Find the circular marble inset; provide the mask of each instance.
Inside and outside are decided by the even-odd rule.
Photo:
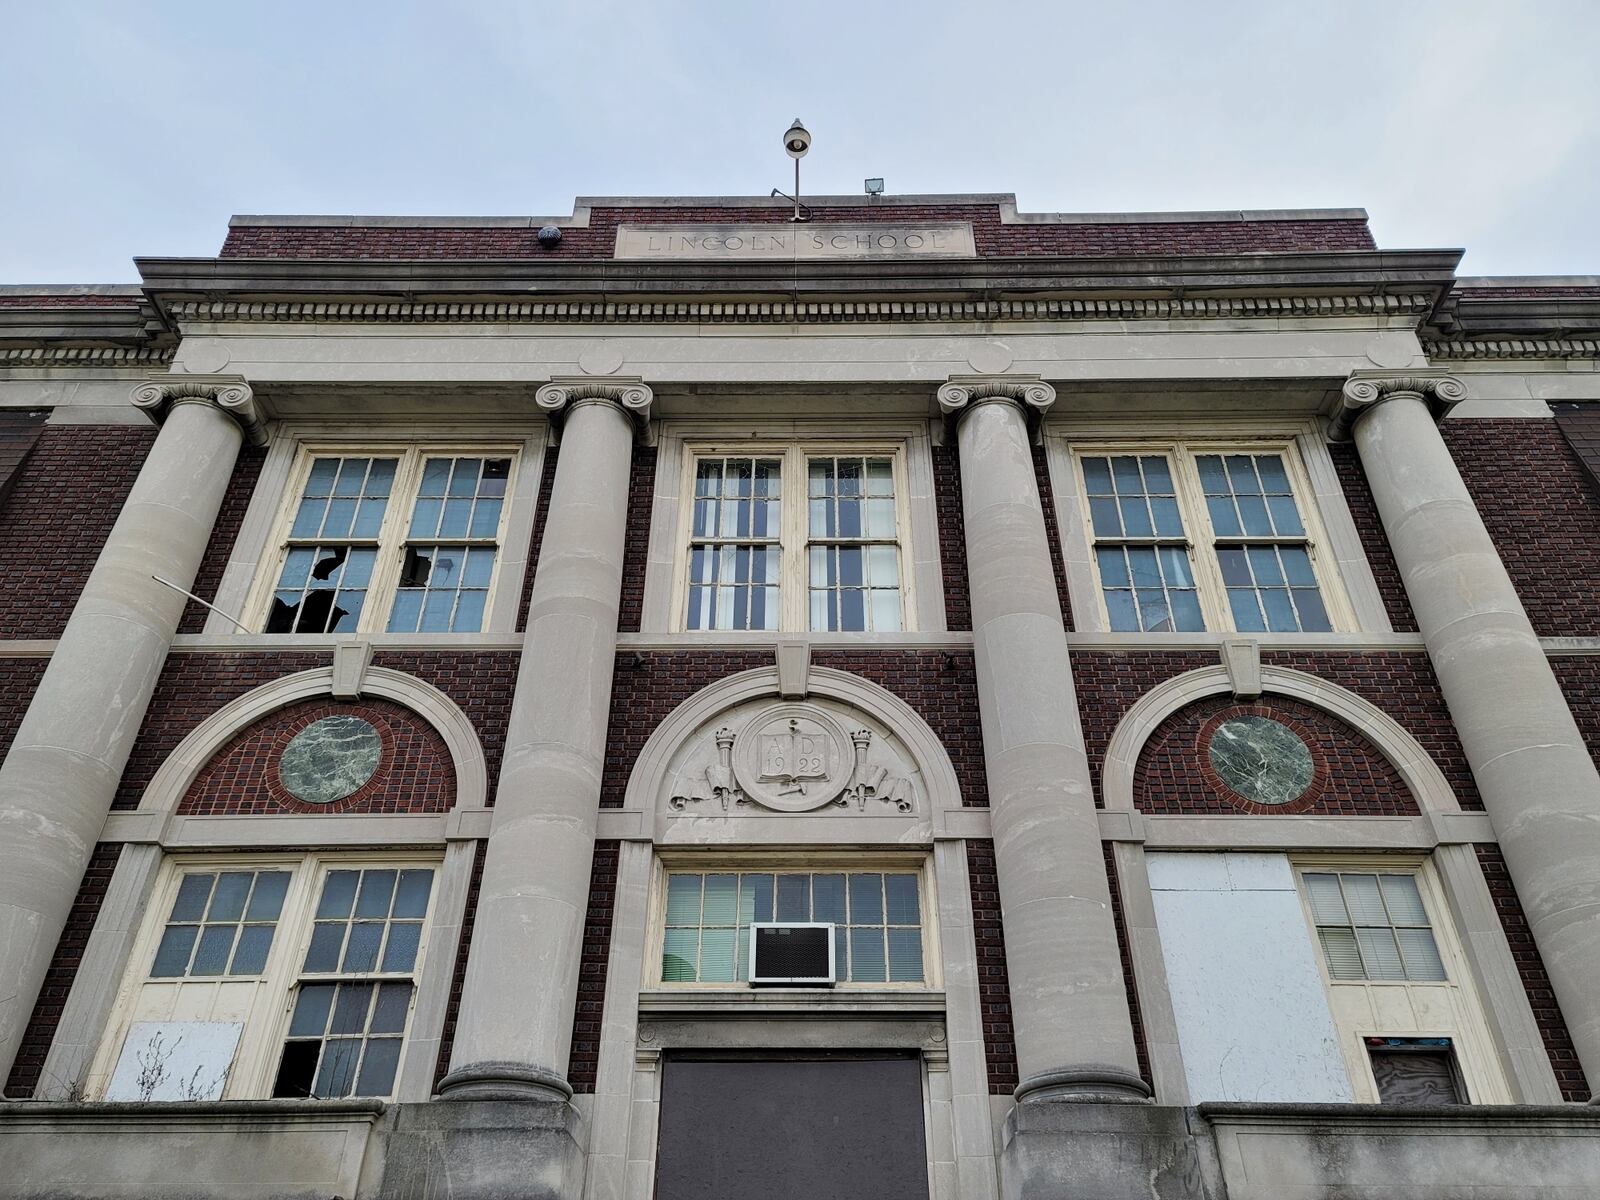
[[[1244,715],[1226,719],[1212,731],[1206,748],[1210,763],[1219,778],[1232,790],[1250,801],[1269,806],[1290,804],[1302,797],[1312,785],[1315,777],[1315,763],[1310,749],[1299,735],[1281,722],[1262,716]]]
[[[315,721],[294,736],[281,754],[278,770],[281,783],[290,795],[303,802],[313,804],[331,804],[352,795],[369,781],[379,766],[382,747],[379,733],[372,724],[356,716],[336,715]]]

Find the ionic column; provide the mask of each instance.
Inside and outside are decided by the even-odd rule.
[[[1462,382],[1444,374],[1417,377],[1358,372],[1345,385],[1337,427],[1352,432],[1424,641],[1590,1086],[1600,1083],[1600,777],[1519,598],[1437,426],[1436,417],[1467,394]]]
[[[1018,1100],[1142,1100],[1150,1094],[1140,1075],[1062,616],[1031,452],[1029,424],[1054,402],[1054,389],[1036,378],[954,378],[938,390],[938,404],[957,424],[977,680],[1019,1073]]]
[[[241,377],[159,376],[134,389],[132,401],[163,424],[79,598],[0,770],[0,1078],[9,1072],[47,969],[107,814],[186,603],[184,595],[154,577],[191,590],[245,436],[260,445],[266,438],[250,389]]]
[[[572,1093],[565,1077],[574,1016],[616,650],[631,452],[635,431],[647,421],[652,392],[637,380],[554,380],[537,391],[536,402],[561,424],[561,446],[529,609],[451,1062],[440,1092],[450,1099],[567,1099]]]

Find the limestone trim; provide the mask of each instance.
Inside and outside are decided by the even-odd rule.
[[[1304,702],[1344,722],[1370,741],[1391,762],[1424,812],[1456,813],[1462,810],[1444,774],[1416,741],[1396,720],[1354,693],[1310,674],[1263,664],[1259,674],[1263,696],[1280,695]],[[1109,811],[1135,811],[1134,778],[1138,758],[1148,738],[1165,718],[1190,703],[1213,696],[1233,694],[1233,682],[1226,668],[1220,664],[1175,676],[1147,692],[1128,710],[1114,732],[1106,752],[1101,789],[1104,808]]]
[[[1430,359],[1449,360],[1506,360],[1551,359],[1574,360],[1600,358],[1600,339],[1563,337],[1537,338],[1471,338],[1423,340],[1421,346]]]
[[[936,390],[936,400],[939,410],[955,424],[984,403],[1005,402],[1013,405],[1022,413],[1037,437],[1040,423],[1056,400],[1056,389],[1036,375],[954,375]]]
[[[44,346],[40,347],[14,347],[0,348],[0,367],[33,368],[131,366],[153,367],[170,363],[176,354],[176,347],[84,347]]]
[[[1420,292],[1378,295],[1318,293],[1204,298],[1132,298],[943,300],[711,302],[521,301],[493,302],[277,301],[175,301],[168,308],[178,321],[198,324],[241,323],[435,324],[486,323],[551,324],[819,324],[1035,321],[1218,320],[1422,315],[1432,310],[1434,294]],[[38,353],[31,351],[0,351],[0,362],[5,354]]]
[[[148,379],[133,388],[129,399],[135,407],[147,413],[159,423],[173,406],[185,403],[210,403],[237,421],[251,446],[264,447],[268,441],[266,422],[248,382],[241,375],[177,375],[153,372]]]
[[[608,376],[607,377],[556,377],[537,389],[534,403],[550,418],[553,436],[558,436],[568,414],[579,405],[587,403],[612,403],[630,419],[640,440],[654,445],[650,419],[654,395],[652,389],[637,377]]]
[[[1468,398],[1468,390],[1464,382],[1450,374],[1400,374],[1385,372],[1354,371],[1343,385],[1340,400],[1331,422],[1331,436],[1336,440],[1350,440],[1356,421],[1379,404],[1394,397],[1417,397],[1428,405],[1436,420],[1443,419],[1453,406]]]
[[[259,687],[212,713],[185,737],[162,764],[141,796],[137,812],[172,814],[203,767],[238,733],[262,718],[299,701],[334,694],[334,668],[330,666],[289,675]],[[470,719],[447,695],[423,681],[392,668],[368,667],[361,677],[361,695],[391,700],[417,713],[437,730],[447,746],[456,775],[456,811],[485,808],[487,796],[487,763]],[[115,813],[109,819],[113,823],[126,814]]]

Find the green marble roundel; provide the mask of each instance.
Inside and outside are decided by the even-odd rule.
[[[1315,768],[1311,752],[1299,735],[1281,722],[1259,716],[1244,716],[1227,719],[1213,731],[1207,750],[1212,767],[1227,786],[1245,798],[1260,804],[1275,806],[1291,803],[1303,796],[1313,783]]]
[[[347,714],[320,719],[295,735],[283,751],[279,766],[279,775],[284,788],[297,799],[310,804],[330,804],[350,796],[369,781],[378,767],[381,755],[381,741],[377,730],[367,721]]]

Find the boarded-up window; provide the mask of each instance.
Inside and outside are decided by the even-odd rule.
[[[776,1057],[715,1061],[669,1056],[664,1065],[655,1200],[917,1200],[926,1200],[928,1189],[920,1063],[915,1057]]]

